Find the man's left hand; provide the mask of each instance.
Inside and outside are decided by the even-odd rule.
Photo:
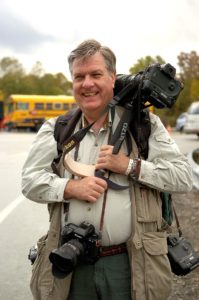
[[[127,168],[129,163],[129,157],[126,156],[124,152],[121,151],[120,150],[118,154],[112,154],[113,148],[113,146],[109,145],[103,145],[100,150],[99,155],[96,166],[96,169],[106,169],[111,171],[115,173],[124,174],[125,174]]]

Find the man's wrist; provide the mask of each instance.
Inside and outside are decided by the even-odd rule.
[[[131,159],[131,164],[129,161],[129,165],[131,166],[130,172],[128,167],[127,170],[128,168],[128,175],[131,179],[136,180],[138,180],[140,172],[141,163],[141,159],[139,158],[134,158],[136,159]]]
[[[127,168],[125,172],[125,175],[129,176],[128,175],[130,174],[134,160],[133,159],[129,159],[129,163]]]
[[[74,197],[74,193],[73,192],[74,190],[75,180],[71,179],[69,179],[65,187],[64,192],[64,199],[67,200]]]

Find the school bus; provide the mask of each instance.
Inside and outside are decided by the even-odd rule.
[[[77,105],[73,96],[59,95],[55,96],[47,95],[10,95],[4,102],[4,116],[3,125],[6,129],[10,131],[14,128],[28,128],[32,129],[36,131],[40,128],[44,121],[50,118],[63,114]]]

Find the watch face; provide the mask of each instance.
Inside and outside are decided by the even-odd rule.
[[[141,160],[138,158],[137,158],[133,160],[133,162],[130,173],[129,175],[131,179],[136,180],[138,179],[140,170],[140,166]]]

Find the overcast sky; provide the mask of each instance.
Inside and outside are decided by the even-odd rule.
[[[54,73],[62,72],[70,79],[68,68],[67,59],[68,54],[82,41],[89,38],[94,38],[98,40],[102,43],[112,48],[117,57],[117,69],[118,73],[128,73],[131,66],[136,63],[138,59],[147,55],[153,56],[160,55],[163,59],[177,67],[177,55],[181,52],[189,52],[194,50],[199,54],[199,0],[99,0],[101,1],[90,0],[0,0],[0,59],[7,56],[17,58],[29,72],[36,61],[40,61],[46,72]]]

